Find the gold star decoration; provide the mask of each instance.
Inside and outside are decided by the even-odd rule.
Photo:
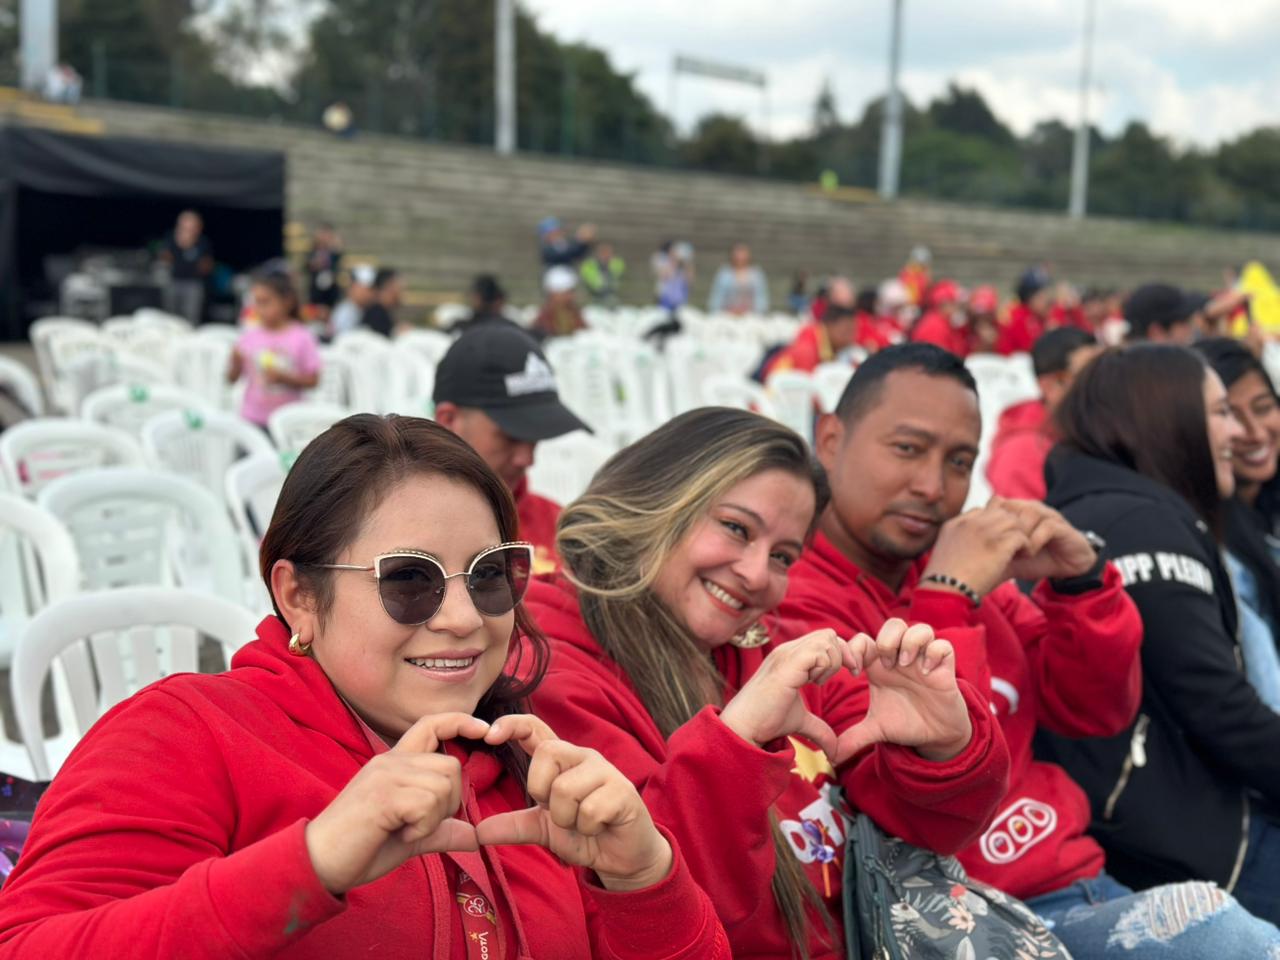
[[[794,749],[796,764],[791,771],[810,783],[816,783],[819,776],[824,774],[834,778],[835,770],[827,756],[820,750],[812,748],[803,742],[793,737],[787,737]]]

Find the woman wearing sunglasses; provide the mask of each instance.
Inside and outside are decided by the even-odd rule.
[[[519,711],[545,667],[545,643],[519,605],[528,583],[531,548],[513,540],[515,510],[503,483],[463,441],[425,419],[360,415],[342,421],[306,447],[285,482],[261,551],[261,567],[276,609],[223,675],[173,675],[108,712],[78,746],[42,799],[23,858],[0,894],[0,957],[381,958],[727,958],[725,933],[669,838],[655,828],[634,787],[599,754],[556,739],[546,725]]]
[[[565,562],[564,579],[532,586],[528,607],[551,639],[552,657],[547,680],[533,696],[537,715],[602,751],[640,788],[656,820],[671,829],[726,926],[735,957],[839,956],[844,827],[829,798],[836,785],[886,830],[919,845],[952,853],[979,834],[1003,793],[1008,771],[1008,751],[981,696],[956,679],[952,647],[925,627],[889,621],[876,639],[861,635],[846,641],[827,629],[801,637],[769,618],[786,593],[789,566],[799,557],[827,497],[824,477],[800,437],[784,427],[744,410],[702,409],[680,416],[615,456],[598,472],[585,494],[562,513],[557,545]]]

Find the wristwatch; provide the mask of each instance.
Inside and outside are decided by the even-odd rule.
[[[1107,543],[1102,537],[1090,530],[1080,531],[1082,536],[1095,551],[1096,557],[1094,564],[1085,572],[1073,577],[1050,580],[1050,584],[1055,591],[1061,594],[1076,595],[1100,588],[1103,584],[1103,573],[1106,562],[1105,552]]]

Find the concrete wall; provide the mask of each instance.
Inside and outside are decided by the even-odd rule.
[[[661,238],[688,238],[697,250],[699,301],[731,242],[748,241],[770,276],[776,303],[781,304],[794,269],[807,268],[813,276],[840,271],[865,284],[895,273],[911,247],[920,242],[932,248],[936,272],[968,282],[992,282],[1007,290],[1027,264],[1048,260],[1058,275],[1081,284],[1123,285],[1158,278],[1211,289],[1220,282],[1222,266],[1256,257],[1280,266],[1280,235],[1213,231],[1103,219],[1072,223],[1065,216],[906,201],[890,204],[833,199],[803,185],[528,156],[501,159],[488,150],[377,136],[338,140],[321,130],[92,100],[80,106],[79,114],[112,134],[284,150],[288,156],[288,219],[305,223],[328,220],[339,226],[351,254],[401,268],[420,299],[464,291],[471,275],[482,270],[498,272],[520,302],[535,298],[539,273],[533,230],[539,218],[554,213],[571,224],[592,220],[630,265],[624,295],[632,303],[651,299],[648,257]]]

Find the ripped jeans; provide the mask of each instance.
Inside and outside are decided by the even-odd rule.
[[[1026,902],[1078,960],[1111,957],[1133,960],[1200,960],[1204,958],[1258,958],[1262,960],[1280,960],[1280,929],[1255,917],[1214,884],[1199,882],[1171,884],[1136,893],[1104,873]]]

